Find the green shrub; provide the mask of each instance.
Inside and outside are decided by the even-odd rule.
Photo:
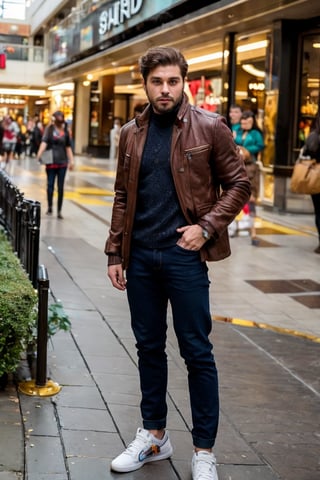
[[[13,251],[3,232],[0,232],[0,377],[5,374],[15,371],[20,361],[21,354],[25,349],[35,324],[37,316],[37,294],[32,285],[26,273],[23,269],[19,260]]]

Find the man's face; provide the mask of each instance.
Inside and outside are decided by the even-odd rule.
[[[159,66],[152,70],[150,72],[144,85],[145,90],[150,103],[155,113],[162,114],[172,111],[176,105],[180,103],[182,99],[184,88],[184,81],[181,75],[179,66],[175,65],[170,65],[166,66]]]
[[[230,121],[232,125],[238,124],[240,121],[241,116],[242,114],[241,109],[237,107],[238,108],[230,108],[229,117],[230,117]]]

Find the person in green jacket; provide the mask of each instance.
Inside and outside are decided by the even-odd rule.
[[[259,193],[259,169],[257,163],[257,156],[264,148],[264,143],[263,134],[257,123],[254,112],[247,110],[242,113],[240,121],[240,129],[237,130],[235,138],[235,143],[241,147],[245,153],[243,155],[246,167],[247,173],[251,183],[251,195],[249,203],[249,212],[252,219],[251,237],[252,245],[258,245],[258,241],[256,237],[256,232],[254,224],[254,218],[256,215],[256,203]]]

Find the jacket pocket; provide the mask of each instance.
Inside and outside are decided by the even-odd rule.
[[[209,205],[212,205],[215,196],[214,193],[211,165],[210,158],[211,160],[212,145],[206,144],[184,150],[186,151],[184,153],[186,165],[188,172],[188,183],[193,204],[193,211],[197,218],[200,216],[200,211],[207,209]]]

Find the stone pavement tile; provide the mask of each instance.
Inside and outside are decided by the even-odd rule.
[[[59,417],[61,426],[63,429],[74,430],[80,430],[112,432],[116,431],[115,427],[110,415],[106,409],[102,410],[84,408],[62,407],[58,405],[57,410]]]
[[[87,355],[86,359],[89,369],[94,376],[98,374],[111,374],[115,375],[122,374],[131,375],[136,377],[138,374],[137,368],[133,362],[129,361],[127,356],[118,356],[114,357],[109,355]]]
[[[20,403],[24,421],[26,436],[36,435],[41,436],[59,436],[58,428],[55,416],[54,405],[52,404],[51,397],[34,397],[20,394]]]
[[[217,469],[219,476],[219,480],[279,480],[279,476],[274,472],[272,470],[269,466],[253,465],[218,465]],[[292,480],[290,476],[283,480]]]
[[[96,409],[100,410],[105,409],[105,405],[98,390],[95,386],[72,386],[68,385],[63,387],[59,393],[54,397],[54,401],[58,406],[69,407],[75,407],[92,409]]]
[[[59,437],[37,436],[31,436],[26,444],[26,466],[28,474],[28,479],[33,480],[35,475],[38,474],[60,474],[65,475],[66,471],[63,453],[60,439]]]
[[[262,465],[264,463],[253,448],[249,445],[251,444],[245,440],[228,420],[226,416],[221,412],[219,429],[214,450],[218,463],[224,464],[249,465]]]
[[[281,478],[297,480],[303,480],[319,478],[320,468],[320,457],[319,442],[314,435],[313,437],[309,434],[302,433],[298,435],[291,434],[285,435],[283,431],[282,434],[269,436],[265,435],[260,435],[258,439],[253,440],[245,435],[245,438],[253,444],[258,451],[262,451],[266,462],[272,465],[274,469],[278,472]]]
[[[21,421],[20,424],[16,423],[7,423],[9,424],[0,423],[0,471],[4,470],[5,471],[23,471],[24,459],[23,453],[24,445],[23,430],[22,432]],[[1,475],[0,478],[2,480]]]
[[[73,328],[74,337],[78,345],[85,357],[88,355],[98,355],[102,356],[107,354],[111,357],[124,356],[126,355],[123,348],[113,335],[109,333],[107,326],[103,327],[104,328],[93,329],[92,334],[88,336],[88,328],[79,328],[75,324]]]
[[[83,368],[80,369],[72,368],[72,366],[63,366],[54,364],[56,365],[50,365],[49,370],[51,379],[61,385],[89,386],[94,386],[94,383],[87,369]]]
[[[0,480],[22,480],[23,478],[23,473],[21,472],[12,472],[0,471]],[[67,480],[66,478],[65,480]]]
[[[62,435],[66,453],[67,459],[76,458],[106,458],[111,459],[118,455],[122,451],[124,447],[117,433],[88,431],[63,430]]]
[[[110,471],[110,459],[90,458],[73,458],[68,461],[70,473],[70,480],[86,480],[90,479],[99,480],[117,480],[121,478],[124,480],[155,480],[153,479],[177,480],[177,477],[174,472],[169,461],[168,460],[150,463],[146,465],[141,469],[130,473],[122,474]]]
[[[29,476],[28,479],[24,479],[27,480],[69,480],[68,475],[67,473],[63,474],[56,474],[36,473],[32,473],[32,476]]]
[[[98,384],[104,398],[107,403],[125,405],[139,405],[141,398],[139,387],[139,381],[138,376],[126,375],[100,374],[96,374],[95,379]]]
[[[21,477],[14,476],[8,471],[22,472],[24,467],[24,457],[23,452],[24,446],[23,427],[21,417],[17,392],[15,387],[9,380],[9,383],[4,391],[0,391],[0,480],[10,480]]]
[[[246,329],[245,333],[248,338],[255,343],[259,342],[259,346],[267,351],[280,362],[281,362],[295,374],[302,378],[305,384],[311,386],[320,393],[320,344],[303,338],[292,335],[278,335],[271,331],[256,329]]]

